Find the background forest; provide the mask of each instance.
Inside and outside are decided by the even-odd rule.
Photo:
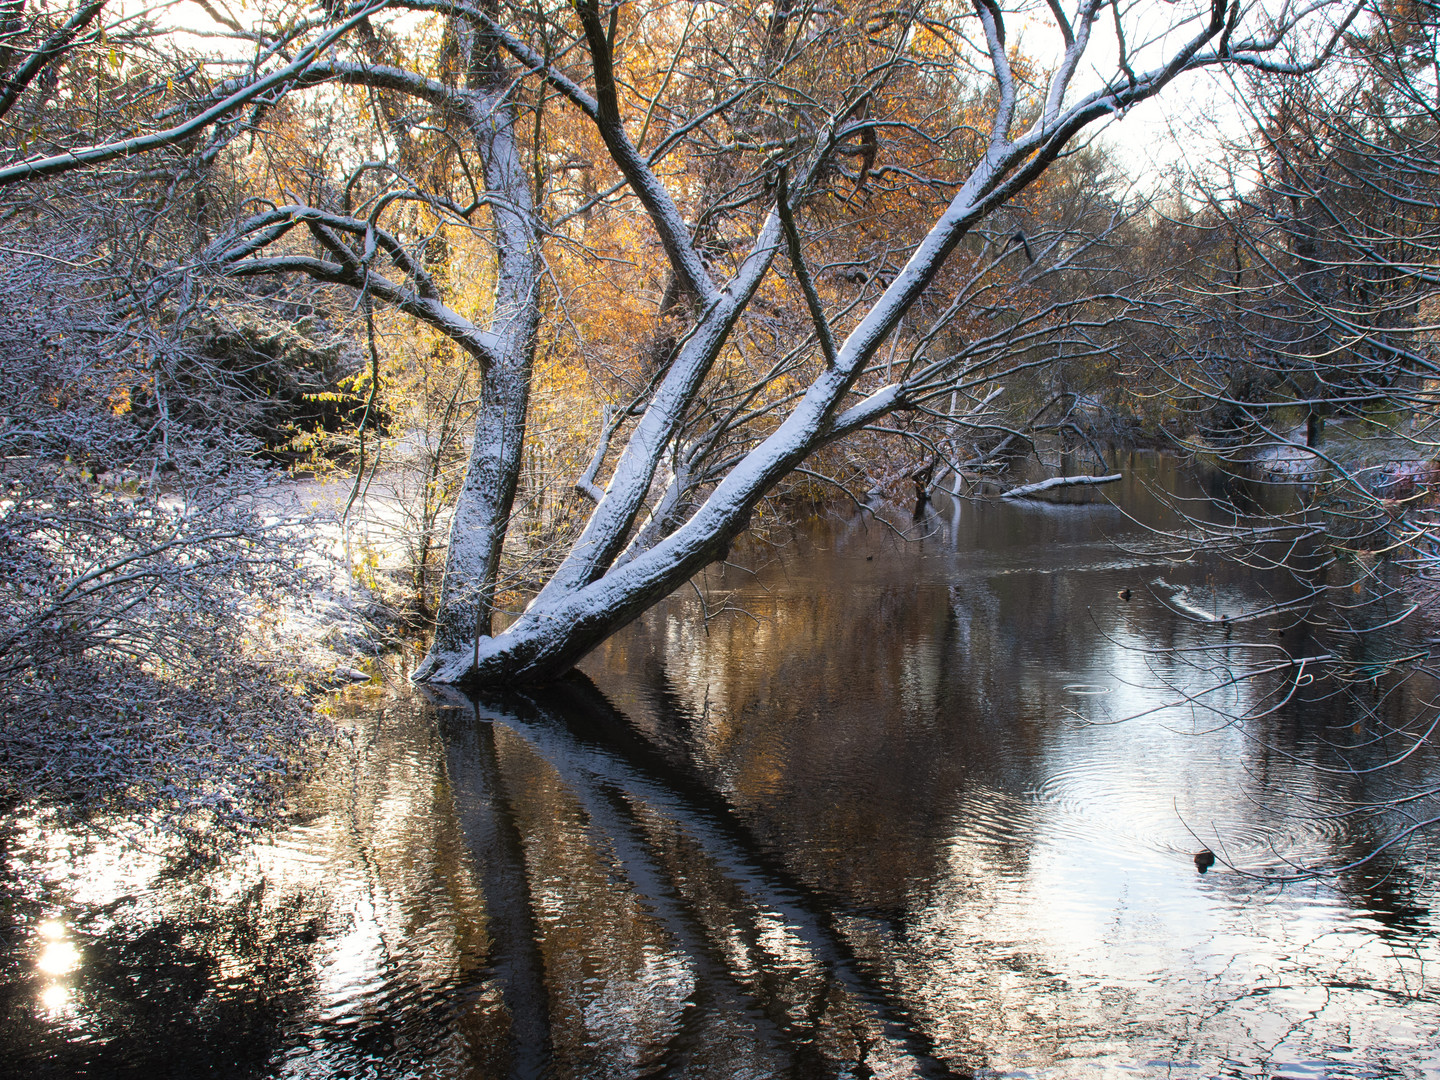
[[[355,650],[357,617],[416,632],[440,622],[424,673],[447,682],[486,677],[478,643],[532,609],[582,628],[552,648],[541,628],[495,664],[495,680],[554,673],[745,537],[819,510],[888,504],[896,520],[937,493],[979,498],[1061,470],[1098,475],[1114,447],[1156,446],[1286,490],[1265,514],[1222,491],[1219,517],[1181,511],[1171,542],[1294,570],[1313,598],[1423,587],[1435,560],[1435,319],[1440,214],[1440,10],[1422,0],[1249,11],[1237,3],[1029,8],[946,4],[393,3],[252,7],[203,1],[151,7],[0,2],[0,409],[1,771],[9,795],[104,796],[175,822],[199,812],[249,822],[322,726],[304,693]],[[1094,125],[1204,66],[1224,72],[1241,117],[1202,168],[1166,179],[1131,176]],[[302,658],[294,643],[324,638],[337,651]],[[824,391],[811,429],[782,445]],[[340,485],[312,500],[315,476]]]

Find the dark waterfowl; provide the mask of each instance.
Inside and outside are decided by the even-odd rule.
[[[1215,863],[1216,859],[1214,853],[1208,849],[1203,849],[1192,857],[1199,874],[1205,874]]]

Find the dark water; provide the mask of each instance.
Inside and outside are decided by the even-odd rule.
[[[357,691],[335,706],[346,738],[279,834],[217,865],[184,865],[126,842],[127,822],[107,836],[14,819],[4,837],[0,1072],[7,1076],[552,1077],[706,1076],[1440,1077],[1436,843],[1423,831],[1363,869],[1278,883],[1267,874],[1352,861],[1405,822],[1365,812],[1369,804],[1437,778],[1436,753],[1423,748],[1389,770],[1357,772],[1396,753],[1436,688],[1420,675],[1401,680],[1379,668],[1357,694],[1335,696],[1286,674],[1221,685],[1257,664],[1321,651],[1328,639],[1292,613],[1227,627],[1212,620],[1286,599],[1295,584],[1261,574],[1137,553],[1139,529],[1110,506],[979,505],[908,543],[873,521],[817,521],[751,559],[757,569],[711,569],[700,591],[684,590],[586,661],[583,676],[540,694],[428,703],[395,687]],[[1119,500],[1135,515],[1154,514],[1138,479],[1184,488],[1171,463],[1132,459]],[[1395,631],[1348,648],[1392,656]],[[1221,860],[1202,877],[1191,856],[1205,845]],[[1360,593],[1352,616],[1385,622]]]

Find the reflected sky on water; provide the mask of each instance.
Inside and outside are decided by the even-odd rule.
[[[1199,700],[1235,715],[1287,698],[1267,714],[1236,723],[1184,700],[1274,655],[1314,656],[1325,634],[1289,616],[1224,627],[1217,620],[1285,598],[1292,584],[1232,568],[1134,553],[1137,528],[1114,507],[970,504],[910,542],[865,519],[814,521],[737,566],[711,567],[695,590],[683,590],[587,659],[582,675],[549,690],[471,700],[379,688],[351,692],[336,708],[344,736],[279,833],[220,861],[181,862],[125,840],[127,823],[83,833],[20,815],[5,825],[0,903],[0,1074],[9,1076],[552,1077],[708,1076],[1439,1077],[1435,842],[1420,836],[1368,867],[1280,884],[1261,880],[1293,865],[1341,865],[1370,849],[1391,825],[1349,812],[1436,774],[1428,749],[1379,774],[1336,772],[1338,740],[1357,767],[1381,760],[1404,739],[1372,736],[1424,714],[1430,683],[1384,677],[1343,698],[1275,679],[1239,683]],[[1176,486],[1170,463],[1135,458],[1119,499],[1132,513],[1151,514],[1139,473]],[[1191,857],[1204,846],[1220,861],[1202,876]]]

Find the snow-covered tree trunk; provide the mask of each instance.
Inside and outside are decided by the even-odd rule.
[[[490,364],[482,382],[482,398],[467,469],[452,523],[434,639],[416,678],[425,679],[474,661],[480,641],[490,635],[497,576],[520,470],[539,312],[540,251],[528,174],[517,144],[508,75],[493,42],[481,34],[472,43],[471,81],[487,95],[472,104],[469,125],[478,145],[491,204],[498,264]]]
[[[400,173],[390,162],[362,163],[346,187],[345,207],[298,204],[276,207],[245,220],[207,250],[203,262],[234,278],[301,273],[319,282],[349,286],[429,325],[464,350],[481,369],[481,398],[465,476],[454,513],[433,645],[420,669],[422,678],[472,662],[477,642],[489,634],[498,571],[521,467],[538,321],[541,253],[528,161],[516,132],[515,80],[491,30],[493,9],[448,11],[447,39],[459,59],[460,85],[371,58],[356,60],[338,56],[308,62],[294,77],[302,87],[338,82],[423,103],[469,138],[468,148],[480,160],[483,191],[469,209],[416,187],[396,191],[468,221],[481,203],[488,208],[497,275],[489,327],[478,326],[449,305],[414,241],[380,226],[379,217],[390,196],[380,199],[367,218],[349,212],[349,190],[366,170],[379,168]],[[281,241],[302,225],[325,252],[321,257],[281,249]]]

